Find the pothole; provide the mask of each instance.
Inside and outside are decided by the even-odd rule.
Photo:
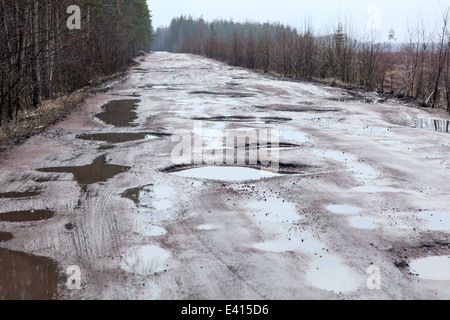
[[[429,257],[416,259],[410,262],[409,266],[411,273],[423,279],[432,280],[437,280],[446,281],[450,280],[450,256],[431,256]]]
[[[0,243],[9,241],[13,239],[13,234],[8,232],[0,232]]]
[[[307,280],[311,285],[320,289],[337,293],[348,293],[356,290],[359,288],[358,277],[350,268],[340,263],[337,259],[331,257],[317,260],[311,266],[306,275]]]
[[[145,246],[135,247],[128,250],[123,257],[121,264],[122,269],[128,272],[135,274],[142,275],[146,276],[165,271],[168,268],[167,261],[171,256],[170,252],[161,248],[157,246],[151,245]]]
[[[0,249],[0,300],[52,300],[58,297],[58,287],[64,280],[57,264],[54,260],[48,258],[35,256],[29,254],[2,249]]]
[[[102,107],[103,111],[97,114],[96,117],[105,123],[117,127],[135,127],[138,125],[134,121],[138,120],[138,116],[136,112],[137,107],[140,100],[136,99],[129,99],[125,100],[114,100],[109,102]]]
[[[286,112],[311,113],[331,113],[342,112],[342,109],[338,108],[324,107],[317,106],[313,103],[308,103],[306,101],[304,105],[298,104],[300,105],[277,105],[257,106],[253,106],[260,109],[275,111],[284,112]]]
[[[123,173],[131,169],[127,166],[113,165],[106,163],[106,156],[102,155],[93,161],[93,163],[89,165],[76,167],[62,167],[44,168],[38,169],[39,172],[52,173],[69,173],[73,174],[75,180],[81,185],[88,185],[106,181],[121,173]]]
[[[252,123],[256,123],[267,124],[285,122],[292,121],[292,118],[278,117],[260,117],[260,118],[249,116],[216,116],[214,117],[198,117],[192,118],[192,120],[201,121],[225,122],[229,122]]]
[[[430,131],[434,131],[438,132],[449,133],[450,125],[450,121],[448,120],[428,119],[417,119],[415,123],[416,128],[424,129]]]
[[[262,179],[278,177],[290,175],[301,174],[300,172],[274,172],[256,167],[223,166],[206,166],[208,167],[190,168],[174,168],[164,171],[167,173],[182,177],[188,178],[205,179],[209,180],[232,181],[260,180]]]
[[[207,95],[220,96],[224,96],[232,98],[247,98],[254,97],[257,95],[252,93],[236,92],[232,91],[228,92],[223,92],[203,91],[193,91],[189,93],[192,95]]]
[[[50,219],[54,216],[54,212],[50,210],[27,210],[25,211],[20,211],[12,212],[0,213],[0,221],[17,223],[18,222],[28,222],[46,220]]]
[[[0,198],[18,199],[21,198],[31,198],[40,195],[40,191],[38,190],[28,190],[30,191],[16,192],[12,192],[0,193]]]
[[[77,136],[76,138],[87,141],[96,141],[112,143],[121,143],[134,141],[155,139],[157,137],[144,133],[100,133],[96,134],[85,134]]]

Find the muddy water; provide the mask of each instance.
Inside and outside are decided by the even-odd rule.
[[[8,232],[0,232],[0,243],[5,242],[6,242],[13,239],[13,234],[12,234]]]
[[[0,198],[18,199],[21,198],[29,198],[34,197],[40,195],[40,193],[38,190],[34,190],[34,191],[15,192],[0,193]]]
[[[0,300],[49,300],[56,299],[58,295],[58,285],[64,281],[56,262],[48,258],[40,257],[23,253],[0,249]]]
[[[100,133],[98,134],[89,134],[77,136],[77,140],[78,139],[89,141],[97,141],[113,143],[122,143],[126,142],[137,141],[147,139],[151,139],[156,138],[145,133]]]
[[[131,99],[129,100],[114,100],[108,103],[102,107],[103,111],[95,116],[107,124],[109,124],[118,127],[134,127],[138,125],[132,122],[136,121],[139,118],[136,111],[138,104],[141,101],[137,99]]]
[[[51,218],[54,216],[54,212],[49,210],[30,210],[26,211],[18,211],[14,212],[0,213],[0,221],[11,222],[26,222],[46,220]]]
[[[104,155],[97,158],[92,164],[84,166],[74,167],[64,167],[44,168],[38,169],[38,171],[48,173],[71,173],[74,177],[77,182],[81,185],[88,185],[106,181],[119,174],[128,171],[130,167],[125,166],[106,164],[106,155]]]

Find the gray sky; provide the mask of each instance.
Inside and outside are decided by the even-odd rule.
[[[191,15],[195,18],[202,16],[205,20],[224,19],[231,19],[235,21],[270,22],[279,22],[295,27],[301,28],[306,21],[310,20],[315,30],[322,33],[329,32],[332,25],[336,25],[339,20],[347,23],[361,37],[367,36],[372,29],[382,40],[386,40],[390,29],[394,29],[398,40],[405,40],[408,21],[410,25],[416,25],[420,16],[425,21],[429,28],[434,28],[437,22],[442,22],[442,8],[450,6],[450,0],[362,0],[358,1],[342,0],[225,0],[221,1],[201,0],[147,0],[152,11],[154,28],[169,25],[172,18],[182,15]]]

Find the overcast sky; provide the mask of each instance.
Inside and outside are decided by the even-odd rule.
[[[450,0],[362,0],[358,1],[342,0],[224,0],[220,1],[202,0],[147,0],[153,15],[153,24],[155,28],[169,25],[172,18],[182,15],[190,15],[196,18],[203,16],[205,20],[224,19],[232,19],[236,21],[269,22],[279,22],[295,27],[301,28],[306,21],[310,20],[316,31],[323,33],[330,31],[332,25],[336,25],[337,21],[345,21],[360,35],[368,34],[370,30],[375,31],[382,39],[386,39],[391,28],[395,30],[398,41],[405,40],[408,21],[410,25],[415,25],[420,16],[430,28],[435,26],[437,21],[442,21],[442,8],[450,6]]]

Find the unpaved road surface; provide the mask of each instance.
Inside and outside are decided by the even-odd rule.
[[[120,299],[444,299],[450,299],[450,282],[448,278],[437,280],[420,275],[425,271],[412,270],[416,258],[449,257],[450,134],[416,127],[419,119],[449,119],[444,112],[416,108],[370,94],[361,97],[345,90],[318,84],[286,82],[196,56],[164,53],[151,53],[123,79],[89,97],[85,104],[62,121],[5,154],[0,158],[0,269],[0,294],[1,298]],[[228,173],[218,180],[211,179],[217,171],[207,171],[211,176],[191,177],[163,171],[174,166],[172,153],[179,140],[171,141],[175,130],[198,131],[199,123],[204,134],[222,132],[227,129],[278,130],[280,138],[279,160],[292,174],[246,180],[233,179]],[[80,273],[64,274],[70,266],[77,266]],[[212,148],[211,141],[203,146],[206,151]],[[73,275],[71,285],[65,285],[69,275]]]

